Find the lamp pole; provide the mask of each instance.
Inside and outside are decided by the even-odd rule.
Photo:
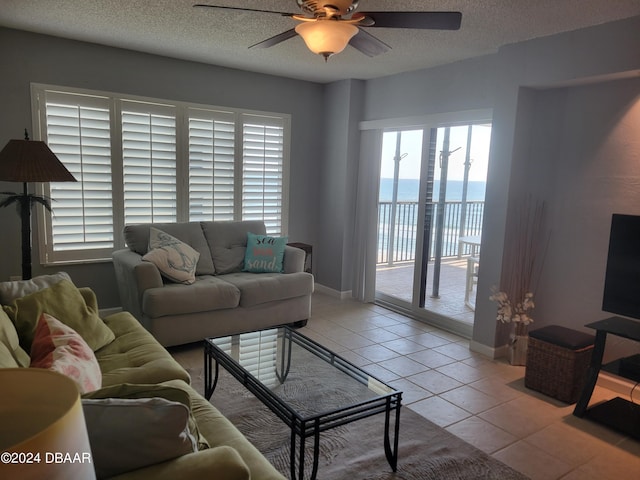
[[[22,279],[27,280],[32,278],[31,258],[31,202],[28,193],[28,189],[27,182],[23,182],[23,195],[20,201],[20,208],[22,239]]]

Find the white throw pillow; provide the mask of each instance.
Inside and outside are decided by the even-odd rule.
[[[0,282],[0,304],[6,305],[10,304],[17,299],[44,289],[52,286],[63,280],[71,281],[70,276],[65,272],[59,272],[54,274],[38,276],[29,280],[25,280],[5,282]]]
[[[150,229],[149,252],[142,257],[143,260],[154,263],[160,271],[162,275],[174,282],[178,283],[191,284],[195,282],[195,274],[196,268],[200,254],[189,245],[166,233],[151,226]]]
[[[153,398],[131,399],[108,398],[104,399],[83,399],[82,404],[95,468],[98,478],[109,477],[140,468],[169,460],[173,458],[197,451],[197,439],[189,432],[189,409],[184,404],[155,397]]]

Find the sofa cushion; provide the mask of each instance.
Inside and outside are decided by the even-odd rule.
[[[200,254],[187,244],[168,234],[152,226],[150,230],[149,251],[142,258],[142,260],[154,263],[163,276],[171,281],[186,284],[191,284],[195,282],[195,275],[196,267]]]
[[[144,292],[142,302],[142,309],[145,315],[151,318],[180,314],[204,312],[237,307],[240,300],[240,291],[233,285],[218,277],[205,276],[197,278],[193,285],[167,284],[162,287],[148,289]]]
[[[217,447],[184,455],[163,463],[153,465],[112,477],[112,480],[198,480],[208,479],[233,480],[249,480],[259,478],[263,480],[275,479],[280,480],[285,480],[285,477],[252,477],[248,467],[238,452],[231,447],[225,446]]]
[[[179,456],[197,451],[197,440],[189,430],[189,408],[182,403],[157,398],[125,399],[114,398],[98,399],[83,399],[82,404],[97,478],[105,478],[168,460]]]
[[[224,280],[236,286],[240,291],[240,307],[252,307],[264,303],[302,296],[310,294],[313,290],[313,278],[311,274],[301,272],[289,274],[269,273],[254,274],[254,273],[241,272],[225,275]]]
[[[191,399],[191,409],[197,421],[201,433],[207,440],[212,449],[222,446],[229,446],[238,451],[243,460],[252,472],[251,478],[266,480],[280,480],[284,478],[269,462],[218,409],[193,389],[181,382],[171,381],[164,384],[180,388],[185,388]]]
[[[202,229],[212,255],[214,265],[215,265],[216,274],[224,274],[234,272],[240,272],[243,267],[247,242],[247,233],[251,232],[255,234],[266,235],[265,224],[261,221],[231,221],[229,222],[202,222]]]
[[[11,356],[11,360],[2,361],[2,368],[8,368],[10,363],[12,367],[28,367],[30,360],[28,354],[20,347],[18,335],[15,326],[5,311],[0,308],[0,345],[4,346],[3,353]]]
[[[199,222],[189,222],[187,223],[163,223],[153,224],[153,226],[182,241],[188,244],[200,254],[196,268],[196,275],[211,275],[215,274],[215,270],[209,246],[206,240]],[[129,248],[140,255],[145,255],[149,249],[150,228],[152,224],[125,225],[124,234],[126,243]]]
[[[13,355],[13,352],[9,350],[9,349],[4,343],[0,342],[0,368],[17,368],[22,367],[17,362]]]
[[[13,281],[5,282],[0,282],[0,303],[5,305],[10,304],[16,299],[49,287],[63,280],[72,281],[67,272],[59,272],[54,274],[38,276],[28,280]]]
[[[5,310],[15,324],[21,345],[25,351],[30,351],[36,324],[43,312],[51,315],[78,332],[81,336],[94,351],[113,341],[114,335],[112,331],[104,325],[98,314],[87,306],[81,293],[70,281],[62,280],[52,286],[15,300],[11,306],[4,306]]]
[[[73,379],[78,386],[81,393],[85,393],[99,389],[101,385],[101,371],[94,353],[78,333],[55,318],[43,312],[38,322],[35,332],[30,354],[31,360],[30,367],[49,369],[55,371]]]
[[[250,232],[247,235],[247,245],[245,255],[243,271],[255,273],[283,273],[283,266],[284,254],[288,238],[286,237],[275,237],[264,235],[257,235]]]
[[[104,322],[115,335],[115,340],[95,353],[103,374],[102,379],[103,387],[124,383],[149,384],[162,382],[175,379],[180,379],[188,383],[190,379],[188,374],[135,318],[129,312],[121,312],[105,317]]]
[[[190,397],[186,389],[176,387],[163,384],[136,384],[124,383],[122,384],[114,385],[84,394],[82,398],[87,399],[124,398],[134,399],[137,398],[151,398],[158,397],[169,401],[182,403],[191,411],[191,402]],[[190,411],[189,422],[189,429],[191,433],[198,440],[198,450],[209,448],[207,440],[200,434],[197,423]]]

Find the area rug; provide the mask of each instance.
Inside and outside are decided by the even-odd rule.
[[[528,478],[422,417],[405,406],[401,411],[398,468],[394,474],[386,459],[383,444],[384,416],[380,414],[321,433],[321,452],[317,478],[324,480],[508,480],[524,480]],[[265,456],[280,471],[289,479],[290,435],[289,428],[236,380],[221,368],[218,385],[210,400]],[[199,392],[203,391],[203,370],[188,368],[194,386]],[[309,401],[331,394],[331,386],[317,384]],[[311,470],[311,449],[306,452],[306,473]],[[307,439],[308,446],[313,439]]]

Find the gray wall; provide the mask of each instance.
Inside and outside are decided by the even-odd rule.
[[[589,256],[601,255],[602,243],[581,240],[571,248],[567,239],[574,231],[581,231],[585,238],[595,235],[595,229],[583,229],[582,218],[593,216],[592,204],[564,196],[568,190],[589,191],[595,187],[582,176],[562,175],[561,166],[570,152],[580,152],[581,161],[587,166],[598,154],[597,146],[589,142],[594,135],[613,139],[609,125],[613,118],[606,120],[573,111],[579,104],[563,102],[564,92],[553,90],[538,94],[530,88],[542,89],[595,83],[607,92],[602,98],[595,88],[582,90],[580,101],[586,106],[593,102],[594,114],[608,102],[626,104],[626,108],[632,108],[632,95],[617,96],[620,83],[611,81],[615,78],[638,77],[640,58],[637,54],[640,49],[640,16],[629,19],[504,47],[498,52],[495,73],[495,93],[493,127],[483,231],[483,250],[479,278],[473,338],[480,345],[503,345],[507,332],[495,324],[495,304],[487,299],[492,285],[499,285],[508,206],[524,194],[524,185],[534,194],[551,199],[560,196],[574,205],[572,214],[557,220],[564,228],[552,230],[549,250],[536,298],[536,326],[555,323],[579,329],[591,319],[605,317],[596,301],[589,306],[590,315],[568,313],[583,309],[572,302],[557,310],[562,300],[550,300],[548,295],[574,299],[585,294],[584,282],[593,283],[587,294],[596,299],[602,295],[600,272],[555,256],[553,246],[565,244],[563,248],[581,249],[586,262]],[[621,153],[626,159],[638,155],[638,146],[629,138],[615,137],[630,148]],[[558,270],[574,270],[575,282],[548,272],[554,262]],[[625,202],[634,203],[634,196],[628,190],[620,195]],[[559,204],[550,201],[549,210],[553,216],[558,215]],[[607,224],[601,216],[592,217],[597,225]],[[574,119],[576,123],[567,129],[566,118]],[[625,130],[626,135],[638,127],[636,118],[636,126]],[[637,84],[628,87],[640,94]],[[605,171],[600,169],[596,177]]]
[[[314,266],[318,282],[342,293],[351,288],[354,207],[360,135],[355,126],[361,120],[388,119],[487,108],[493,109],[493,125],[483,239],[483,249],[473,341],[490,349],[504,344],[505,332],[496,328],[495,305],[487,299],[491,286],[499,284],[508,207],[525,181],[531,191],[548,199],[552,212],[552,235],[537,299],[537,324],[556,323],[581,328],[584,323],[603,316],[599,306],[608,214],[613,210],[625,208],[628,213],[638,202],[638,81],[640,66],[640,17],[503,47],[497,54],[431,69],[365,81],[347,81],[322,85],[214,67],[4,29],[0,29],[0,56],[5,74],[0,77],[0,100],[4,109],[0,119],[0,144],[19,135],[23,126],[30,126],[29,82],[40,82],[293,114],[290,239],[314,244]],[[67,267],[76,282],[95,288],[104,307],[118,304],[111,264]],[[19,236],[17,215],[6,209],[0,211],[2,256],[0,279],[19,274]],[[610,79],[634,74],[636,78],[614,82]],[[36,266],[35,273],[51,270]],[[2,190],[16,187],[2,184]]]
[[[425,70],[371,80],[365,83],[363,120],[403,118],[446,112],[492,108],[493,124],[483,235],[483,258],[480,272],[473,337],[475,344],[489,353],[506,342],[508,331],[497,326],[495,318],[496,305],[488,299],[491,287],[500,283],[508,206],[523,194],[523,184],[531,193],[551,199],[564,195],[564,202],[569,202],[566,192],[574,188],[584,193],[599,188],[582,176],[562,175],[559,169],[569,152],[587,165],[601,155],[600,146],[583,139],[602,137],[619,142],[616,154],[626,159],[618,161],[627,166],[640,153],[637,142],[638,120],[625,119],[625,126],[612,131],[610,127],[622,110],[631,108],[638,93],[637,79],[640,68],[640,35],[640,17],[503,47],[497,54]],[[591,255],[603,255],[602,229],[609,223],[604,211],[594,216],[594,202],[577,201],[570,216],[558,213],[562,205],[551,202],[549,207],[562,229],[553,228],[553,237],[537,295],[536,326],[557,323],[579,329],[590,320],[605,316],[599,305],[602,293],[602,265],[596,266],[588,260]],[[621,174],[632,178],[624,188],[602,178],[606,171],[599,168],[590,172],[607,183],[618,198],[618,207],[633,205],[640,189],[632,170]],[[335,184],[326,183],[321,187],[320,198],[328,198]],[[574,242],[581,245],[564,260],[560,254]],[[581,92],[579,100],[568,102],[565,97],[575,90]],[[594,111],[590,114],[577,108],[592,103]],[[622,90],[622,83],[613,79],[634,77],[624,83],[626,94]],[[572,238],[576,231],[594,240]],[[571,274],[558,275],[555,270],[572,270]],[[583,295],[591,300],[576,307]],[[351,285],[344,283],[337,290],[346,291]],[[568,128],[566,118],[572,118],[575,123]],[[610,142],[605,142],[609,152],[613,147]],[[572,298],[571,302],[563,303],[562,298]],[[578,85],[598,84],[592,88]],[[350,260],[343,257],[342,267]],[[580,260],[570,258],[579,253]]]
[[[442,113],[490,108],[494,105],[496,56],[490,55],[425,70],[384,77],[367,81],[366,88],[363,120],[372,120],[419,116]]]
[[[568,324],[578,328],[587,323],[601,319],[608,315],[601,311],[611,215],[617,213],[640,215],[640,87],[640,77],[585,86],[536,92],[535,124],[533,134],[537,140],[527,161],[554,172],[545,179],[550,189],[541,184],[542,196],[546,196],[549,206],[550,242],[541,277],[536,315],[541,325],[556,323]],[[619,338],[611,337],[609,347],[621,342]],[[637,352],[637,345],[628,344],[629,351]],[[552,139],[551,148],[544,145],[547,137]]]
[[[317,192],[317,179],[321,163],[322,136],[316,135],[323,127],[323,85],[223,68],[13,30],[0,28],[0,55],[3,73],[0,77],[0,103],[2,107],[0,118],[0,144],[5,145],[10,138],[21,138],[24,127],[31,128],[30,82],[76,87],[183,101],[292,114],[292,124],[289,236],[291,240],[314,244],[318,213]],[[120,305],[111,263],[43,268],[38,263],[37,239],[34,238],[33,275],[53,272],[65,268],[77,284],[89,286],[96,291],[102,308]],[[18,216],[12,208],[0,209],[2,257],[0,264],[0,280],[7,280],[9,276],[20,275],[20,240]],[[0,191],[12,191],[22,186],[12,183],[1,183]]]
[[[316,264],[315,272],[319,283],[334,290],[341,292],[350,289],[352,273],[353,230],[355,221],[355,197],[357,177],[357,165],[359,154],[359,122],[361,118],[364,98],[364,81],[346,80],[326,85],[325,90],[325,112],[324,125],[320,135],[323,143],[323,158],[318,179],[319,188],[317,202],[320,207],[318,216],[320,225],[317,244],[314,248],[314,257],[320,260]]]

